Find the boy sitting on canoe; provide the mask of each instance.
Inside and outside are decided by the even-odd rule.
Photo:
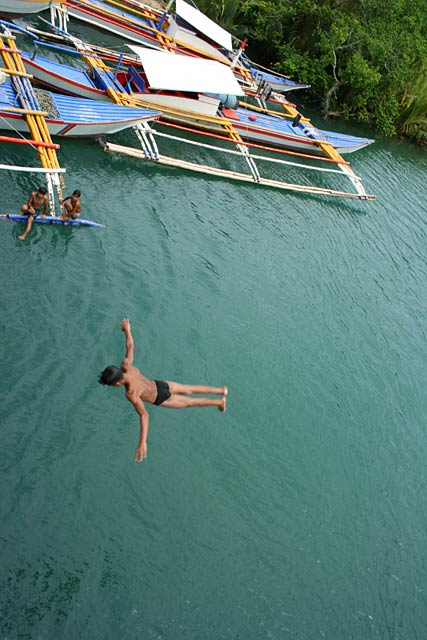
[[[47,190],[45,187],[41,186],[37,191],[33,191],[30,195],[27,203],[22,205],[21,210],[23,215],[27,215],[27,224],[24,233],[17,237],[21,240],[24,240],[30,231],[35,217],[36,217],[41,213],[41,218],[45,218],[48,205]],[[43,211],[41,212],[41,210],[43,206]]]
[[[60,199],[60,204],[63,205],[67,213],[62,217],[66,218],[70,218],[75,219],[81,212],[81,207],[80,198],[81,194],[80,190],[74,190],[71,196],[68,196],[61,200]]]
[[[149,416],[144,405],[143,401],[169,408],[177,408],[215,406],[223,413],[226,408],[226,397],[228,393],[227,387],[220,388],[197,385],[186,385],[174,382],[170,382],[148,379],[133,365],[134,345],[129,319],[125,318],[121,322],[121,328],[126,337],[126,354],[120,368],[113,365],[106,367],[99,377],[98,382],[104,385],[119,387],[124,385],[126,390],[126,398],[134,407],[140,418],[140,434],[139,443],[136,452],[135,460],[139,462],[147,457],[147,439],[149,420]],[[203,397],[199,398],[188,397],[192,394],[210,394],[221,395],[222,399],[215,399]]]

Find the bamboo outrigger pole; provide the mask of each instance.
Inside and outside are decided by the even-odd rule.
[[[32,140],[27,142],[36,148],[46,177],[50,212],[55,216],[55,209],[54,186],[57,192],[58,199],[62,199],[63,173],[59,164],[56,153],[58,146],[53,143],[44,117],[47,113],[40,109],[31,85],[19,52],[15,46],[15,38],[7,27],[3,24],[3,35],[0,34],[0,51],[5,67],[5,72],[11,77],[11,81],[19,97],[22,108],[12,108],[8,110],[22,114],[26,121]]]
[[[166,156],[160,155],[156,163],[170,167],[179,168],[199,173],[236,180],[253,184],[253,179],[249,175],[238,172],[222,169],[206,165],[194,163]],[[332,196],[351,199],[374,200],[375,196],[370,195],[362,196],[358,194],[343,192],[335,190],[313,186],[299,185],[260,177],[257,183],[264,186],[287,190],[291,191],[316,195]],[[137,158],[145,160],[150,160],[146,156],[143,151],[136,149],[107,142],[104,145],[104,151]]]

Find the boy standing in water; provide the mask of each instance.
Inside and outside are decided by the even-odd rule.
[[[63,205],[67,213],[65,217],[75,219],[81,212],[81,207],[80,198],[81,194],[80,190],[75,190],[70,197],[68,196],[61,200],[60,199],[60,204]]]
[[[126,337],[126,354],[120,368],[113,365],[108,366],[101,374],[98,381],[104,385],[119,387],[124,385],[126,390],[126,398],[134,407],[140,418],[140,438],[136,453],[135,460],[139,462],[147,457],[147,438],[149,422],[149,416],[144,405],[143,401],[169,408],[178,408],[216,406],[221,413],[226,411],[226,397],[228,393],[227,387],[220,388],[198,385],[186,385],[174,382],[152,380],[146,377],[133,365],[134,345],[129,319],[125,318],[121,322],[121,328]],[[212,394],[221,395],[222,399],[214,399],[203,397],[198,398],[188,397],[193,394]]]
[[[42,218],[45,218],[48,205],[47,190],[46,188],[42,186],[37,191],[33,191],[30,195],[27,203],[22,205],[21,210],[23,215],[27,215],[27,224],[24,233],[17,237],[21,240],[24,240],[30,231],[34,220],[40,213]],[[42,206],[44,210],[41,212]]]

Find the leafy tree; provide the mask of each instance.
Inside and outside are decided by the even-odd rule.
[[[427,0],[258,0],[205,0],[199,7],[228,29],[233,24],[236,35],[249,37],[249,53],[254,60],[311,85],[322,100],[324,118],[340,115],[372,124],[386,134],[402,133],[412,137],[425,139],[427,112]]]
[[[402,108],[400,114],[400,125],[399,129],[401,133],[421,144],[422,146],[427,147],[427,65],[421,71],[419,75],[409,87],[407,92],[404,96],[402,102]]]

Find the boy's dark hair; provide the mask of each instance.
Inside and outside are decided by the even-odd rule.
[[[81,191],[79,190],[74,190],[72,195],[78,197],[82,196],[81,195]]]
[[[38,192],[43,195],[44,195],[48,192],[47,191],[46,187],[41,186],[40,188],[39,186]]]
[[[99,383],[105,385],[112,386],[123,378],[123,371],[119,368],[113,365],[109,365],[111,366],[106,367],[99,377],[98,380]]]

